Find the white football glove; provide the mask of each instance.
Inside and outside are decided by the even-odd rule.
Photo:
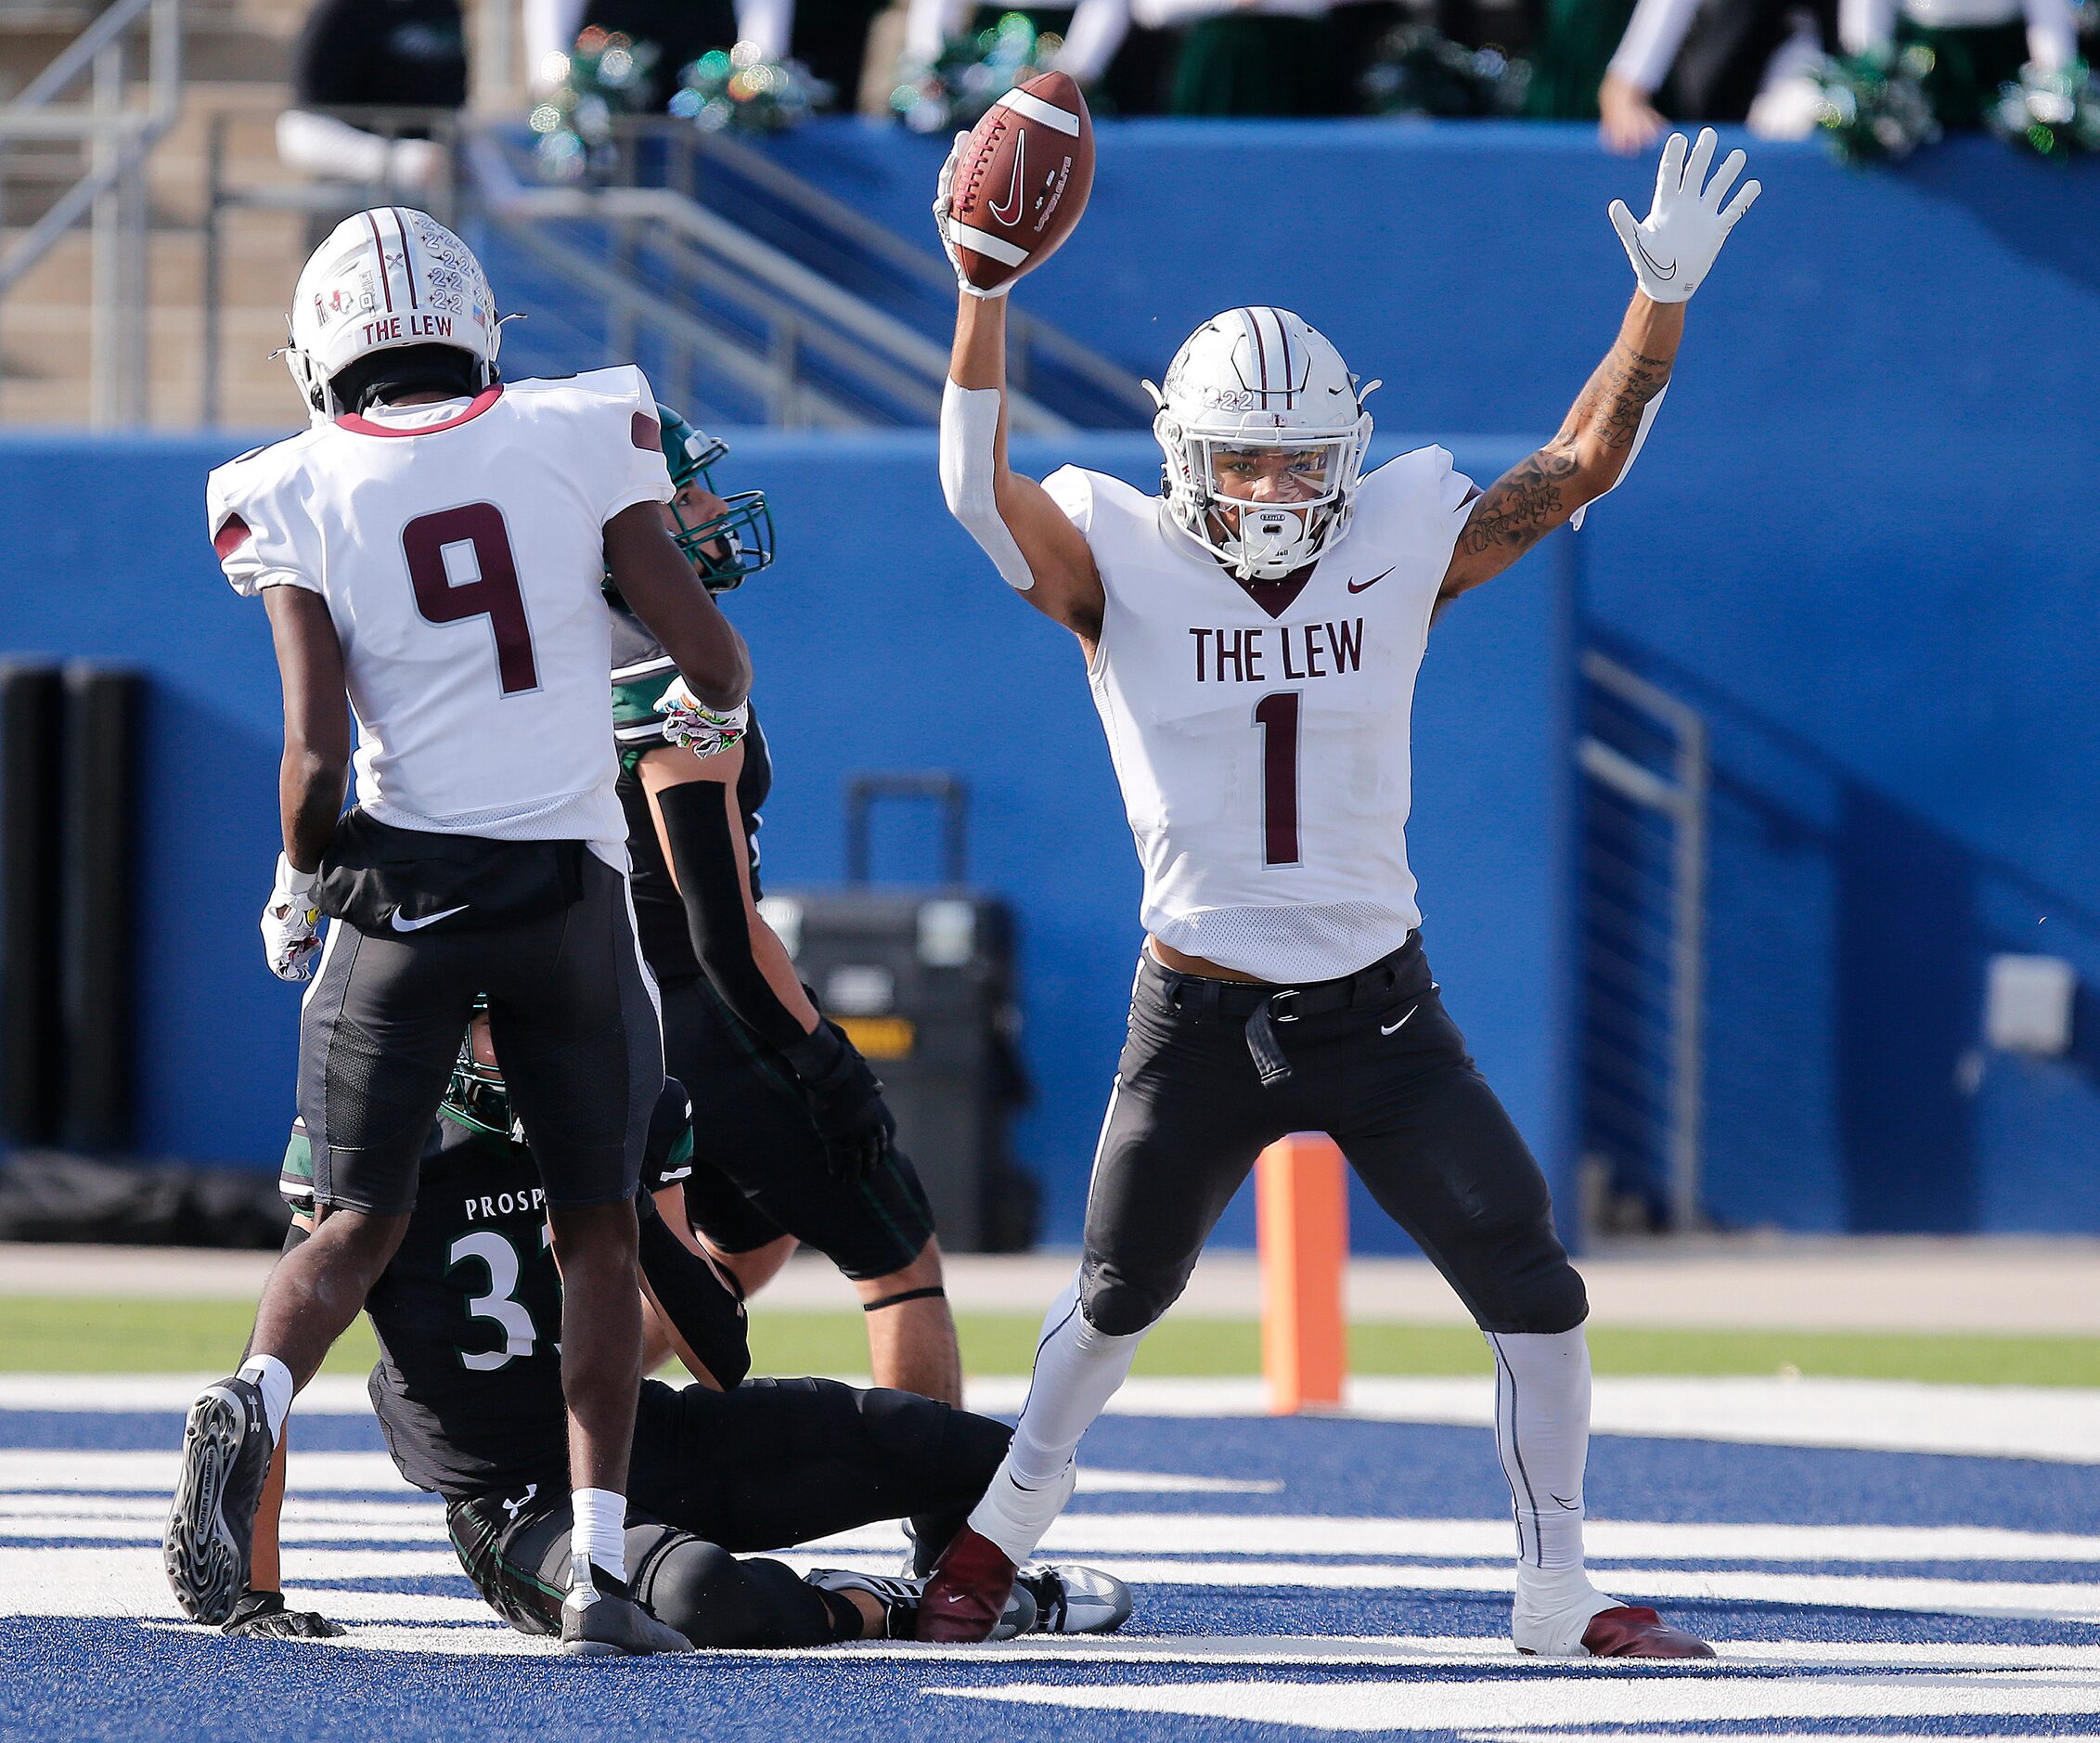
[[[953,186],[959,164],[971,136],[968,132],[958,132],[950,152],[940,172],[933,210],[937,230],[945,252],[956,274],[959,288],[964,294],[979,298],[997,298],[1005,296],[1015,280],[1010,278],[996,288],[987,290],[972,284],[964,275],[960,252],[949,237],[950,205]]]
[[[320,873],[298,872],[281,852],[277,860],[276,883],[260,922],[268,966],[282,980],[303,983],[312,977],[314,958],[320,947],[319,914],[316,895]]]
[[[712,710],[693,697],[681,676],[658,698],[656,705],[666,714],[662,730],[667,742],[689,749],[696,757],[705,758],[728,750],[741,742],[748,731],[749,713],[748,701],[725,713]]]
[[[1719,142],[1711,128],[1701,130],[1688,158],[1684,136],[1673,133],[1663,148],[1652,212],[1638,225],[1623,200],[1613,200],[1607,213],[1634,268],[1641,290],[1658,303],[1686,302],[1701,284],[1733,227],[1759,197],[1762,187],[1755,178],[1745,183],[1724,208],[1721,203],[1747,161],[1743,151],[1733,150],[1708,181],[1707,174]]]

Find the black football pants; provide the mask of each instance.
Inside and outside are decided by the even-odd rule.
[[[1583,1287],[1553,1230],[1547,1183],[1518,1131],[1466,1053],[1463,1038],[1444,1009],[1416,936],[1390,956],[1343,983],[1318,983],[1347,1004],[1299,1017],[1286,990],[1178,975],[1144,953],[1132,995],[1127,1038],[1094,1166],[1085,1221],[1079,1298],[1087,1320],[1101,1332],[1122,1336],[1149,1328],[1181,1294],[1205,1239],[1265,1146],[1294,1131],[1330,1133],[1379,1204],[1420,1245],[1486,1331],[1554,1333],[1580,1324],[1588,1310]],[[1265,1084],[1249,1027],[1257,1005],[1272,1014],[1266,1027],[1289,1073]]]
[[[587,1206],[629,1198],[636,1189],[646,1133],[663,1081],[662,1033],[654,992],[636,943],[625,874],[586,853],[580,899],[551,914],[486,925],[444,922],[367,933],[342,920],[333,920],[318,973],[303,1003],[297,1104],[312,1141],[315,1195],[318,1203],[380,1215],[406,1215],[415,1205],[419,1160],[478,996],[488,997],[492,1035],[508,1087],[552,1206]]]
[[[628,1567],[638,1595],[663,1620],[702,1646],[793,1646],[833,1639],[831,1607],[784,1565],[767,1560],[737,1560],[731,1554],[790,1546],[882,1519],[913,1517],[922,1568],[945,1546],[996,1472],[1011,1431],[1005,1424],[908,1393],[814,1379],[759,1379],[725,1393],[644,1381],[629,1478]],[[447,1518],[463,1567],[492,1607],[524,1633],[558,1631],[572,1516],[567,1495],[513,1511],[502,1496],[491,1495],[453,1504]]]

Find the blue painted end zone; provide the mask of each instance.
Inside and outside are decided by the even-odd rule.
[[[618,1665],[226,1641],[198,1629],[110,1617],[10,1618],[0,1628],[0,1737],[47,1739],[301,1737],[386,1743],[406,1737],[776,1739],[818,1735],[849,1743],[912,1738],[1055,1737],[1097,1743],[1226,1738],[1271,1743],[1324,1733],[1234,1716],[1186,1717],[1147,1709],[1159,1692],[1233,1685],[1240,1703],[1281,1684],[1295,1700],[1371,1699],[1377,1726],[1440,1738],[1476,1737],[1519,1722],[1500,1704],[1541,1699],[1545,1724],[1651,1726],[1670,1717],[1642,1703],[1690,1674],[1725,1735],[2090,1736],[2100,1713],[2093,1623],[1985,1612],[2019,1604],[2011,1590],[2074,1594],[2090,1577],[2100,1518],[2100,1466],[1604,1437],[1591,1449],[1591,1513],[1608,1520],[1916,1530],[1950,1526],[2060,1533],[2067,1561],[1768,1560],[1748,1565],[1774,1575],[1883,1577],[1941,1582],[1943,1610],[1681,1596],[1665,1605],[1672,1617],[1720,1642],[1725,1662],[1709,1670],[1522,1662],[1501,1647],[1508,1600],[1482,1592],[1409,1589],[1406,1569],[1419,1564],[1424,1587],[1466,1557],[1339,1554],[1398,1572],[1388,1589],[1334,1589],[1224,1577],[1249,1556],[1215,1550],[1197,1529],[1174,1553],[1217,1568],[1142,1585],[1125,1645],[1151,1643],[1155,1660],[1043,1659],[717,1656]],[[1107,1417],[1088,1440],[1095,1468],[1272,1481],[1275,1493],[1082,1495],[1074,1513],[1100,1517],[1186,1511],[1222,1523],[1284,1514],[1331,1530],[1351,1520],[1495,1518],[1507,1504],[1487,1431],[1349,1421]],[[15,1605],[37,1604],[36,1554],[69,1540],[40,1534],[19,1494],[0,1492]],[[0,1412],[0,1449],[92,1441],[97,1416]],[[1486,1642],[1471,1660],[1352,1661],[1341,1643],[1364,1637]],[[1949,1653],[2060,1649],[2056,1674],[2022,1673],[2011,1659],[1950,1692],[1933,1674]],[[1746,1564],[1691,1556],[1615,1567],[1599,1583],[1638,1598],[1643,1578],[1704,1571],[1723,1584]],[[375,1570],[332,1583],[373,1595],[468,1595],[459,1576]],[[429,1536],[394,1545],[371,1533],[333,1545],[306,1537],[286,1550],[292,1591],[307,1551],[427,1549]],[[1817,1715],[1821,1685],[1872,1677],[1870,1713]],[[340,1450],[379,1448],[368,1417],[306,1420]],[[172,1449],[180,1419],[145,1412],[121,1439]],[[1050,1705],[964,1701],[946,1690],[993,1693],[1019,1685],[1047,1692]],[[1411,1718],[1468,1702],[1471,1685],[1489,1706],[1469,1724]],[[2037,1693],[2031,1713],[1995,1686],[2025,1675]],[[1333,1541],[1273,1555],[1312,1564],[1339,1553]],[[2076,1711],[2039,1704],[2068,1688],[2086,1703]],[[122,1553],[150,1557],[148,1520]],[[1575,1704],[1600,1700],[1613,1711],[1584,1721]],[[1743,1662],[1751,1643],[1771,1643],[1766,1663]],[[1725,1719],[1728,1701],[1750,1703],[1746,1718]],[[1346,1654],[1321,1663],[1322,1641]]]

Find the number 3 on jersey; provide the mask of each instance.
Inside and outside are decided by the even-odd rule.
[[[1301,698],[1298,691],[1285,691],[1268,694],[1255,707],[1253,719],[1263,737],[1263,829],[1264,864],[1270,866],[1295,866],[1301,863],[1299,833],[1299,729]]]
[[[401,543],[420,615],[432,624],[446,625],[486,615],[493,628],[502,695],[508,696],[539,688],[529,625],[509,536],[502,513],[494,504],[481,501],[419,516],[405,526]],[[469,547],[475,574],[473,579],[455,583],[444,552]]]
[[[520,1255],[509,1238],[495,1231],[483,1229],[454,1240],[447,1253],[447,1271],[469,1259],[477,1260],[487,1270],[489,1293],[470,1298],[465,1306],[468,1318],[490,1320],[502,1331],[502,1349],[485,1352],[458,1351],[462,1366],[476,1372],[493,1372],[505,1366],[515,1356],[531,1356],[540,1335],[527,1308],[515,1298],[522,1272]],[[542,1225],[541,1246],[550,1245],[550,1232]]]

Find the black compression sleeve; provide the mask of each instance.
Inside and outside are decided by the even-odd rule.
[[[735,1014],[765,1040],[783,1052],[808,1039],[800,1022],[780,1001],[754,960],[739,866],[739,850],[728,820],[726,784],[711,781],[675,783],[654,794],[685,909],[692,946],[711,983]]]
[[[640,1199],[639,1263],[649,1287],[681,1338],[725,1390],[735,1388],[749,1372],[751,1362],[746,1322],[741,1302],[725,1287],[706,1263],[678,1241],[646,1194]]]

